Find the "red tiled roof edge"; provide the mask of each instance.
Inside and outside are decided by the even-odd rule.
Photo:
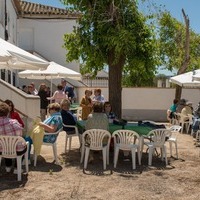
[[[58,8],[46,5],[45,5],[34,3],[29,2],[21,0],[14,1],[17,11],[19,17],[26,18],[40,18],[57,19],[61,18],[70,19],[77,19],[80,15],[80,13],[72,12],[66,9]]]

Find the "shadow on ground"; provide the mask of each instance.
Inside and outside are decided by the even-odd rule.
[[[118,167],[114,168],[113,163],[113,152],[110,153],[110,162],[107,166],[106,170],[103,170],[103,165],[102,154],[100,150],[99,152],[94,154],[94,160],[90,162],[88,162],[87,169],[84,169],[83,164],[84,163],[80,163],[80,151],[76,149],[77,150],[71,150],[70,152],[64,153],[61,154],[61,163],[63,163],[65,168],[66,167],[75,167],[79,169],[82,169],[84,174],[89,175],[94,175],[99,176],[106,175],[106,176],[114,174],[112,173],[117,173],[121,176],[128,177],[133,177],[137,178],[138,175],[144,172],[153,170],[157,169],[158,170],[171,170],[175,168],[175,167],[171,165],[171,161],[176,160],[175,158],[168,158],[168,164],[166,167],[165,162],[166,161],[161,161],[161,158],[157,156],[153,157],[152,164],[152,166],[148,166],[148,155],[147,153],[143,153],[142,158],[142,165],[139,165],[137,161],[136,164],[136,169],[132,170],[132,164],[131,155],[124,157],[123,152],[120,152],[119,155],[117,166]],[[178,160],[182,162],[185,160]]]

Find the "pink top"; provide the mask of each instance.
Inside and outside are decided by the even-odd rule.
[[[56,90],[58,91],[55,91],[52,97],[48,98],[50,100],[55,100],[56,103],[60,103],[62,99],[68,99],[68,97],[65,93],[65,92],[61,90]]]

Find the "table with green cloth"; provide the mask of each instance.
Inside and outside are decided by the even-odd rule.
[[[146,135],[152,130],[154,129],[151,127],[140,125],[137,124],[139,123],[127,123],[125,126],[113,124],[111,123],[109,123],[109,132],[112,134],[114,131],[123,129],[128,130],[132,130],[136,132],[141,136],[144,135]],[[77,121],[77,126],[79,130],[80,134],[84,132],[85,130],[85,125],[86,121],[84,120],[81,120]]]
[[[80,108],[80,104],[78,103],[73,103],[71,104],[70,105],[70,110],[77,110],[78,108],[79,106]]]

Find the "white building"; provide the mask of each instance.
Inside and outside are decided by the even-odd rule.
[[[8,41],[16,45],[25,50],[40,56],[49,61],[53,61],[59,64],[76,71],[79,72],[79,61],[70,63],[66,63],[66,49],[63,48],[64,40],[63,41],[64,34],[72,32],[74,26],[76,26],[76,20],[78,16],[78,13],[72,13],[65,9],[57,8],[49,6],[27,2],[22,0],[1,0],[0,3],[1,14],[0,19],[0,37],[6,39],[5,34],[5,30],[8,34]],[[108,86],[108,75],[105,73],[103,73],[105,77],[102,77],[102,72],[101,75],[94,80],[89,81],[93,85],[100,84],[96,86]],[[10,82],[10,73],[3,70],[1,74],[1,78],[6,81]],[[13,85],[19,86],[23,85],[26,81],[17,78],[15,73],[13,80],[16,80]],[[82,80],[87,84],[88,83],[88,78]]]
[[[0,3],[1,14],[0,17],[0,37],[6,39],[5,34],[5,30],[8,34],[8,41],[31,53],[35,53],[47,60],[56,62],[71,69],[79,72],[79,62],[66,63],[66,50],[62,47],[64,43],[63,37],[65,33],[69,33],[73,31],[73,26],[76,26],[76,21],[78,14],[70,12],[64,9],[56,8],[39,4],[30,3],[25,1],[17,0],[1,0]],[[2,79],[9,82],[9,71],[4,76],[4,71],[3,69]],[[15,84],[17,86],[20,84],[17,76]]]

